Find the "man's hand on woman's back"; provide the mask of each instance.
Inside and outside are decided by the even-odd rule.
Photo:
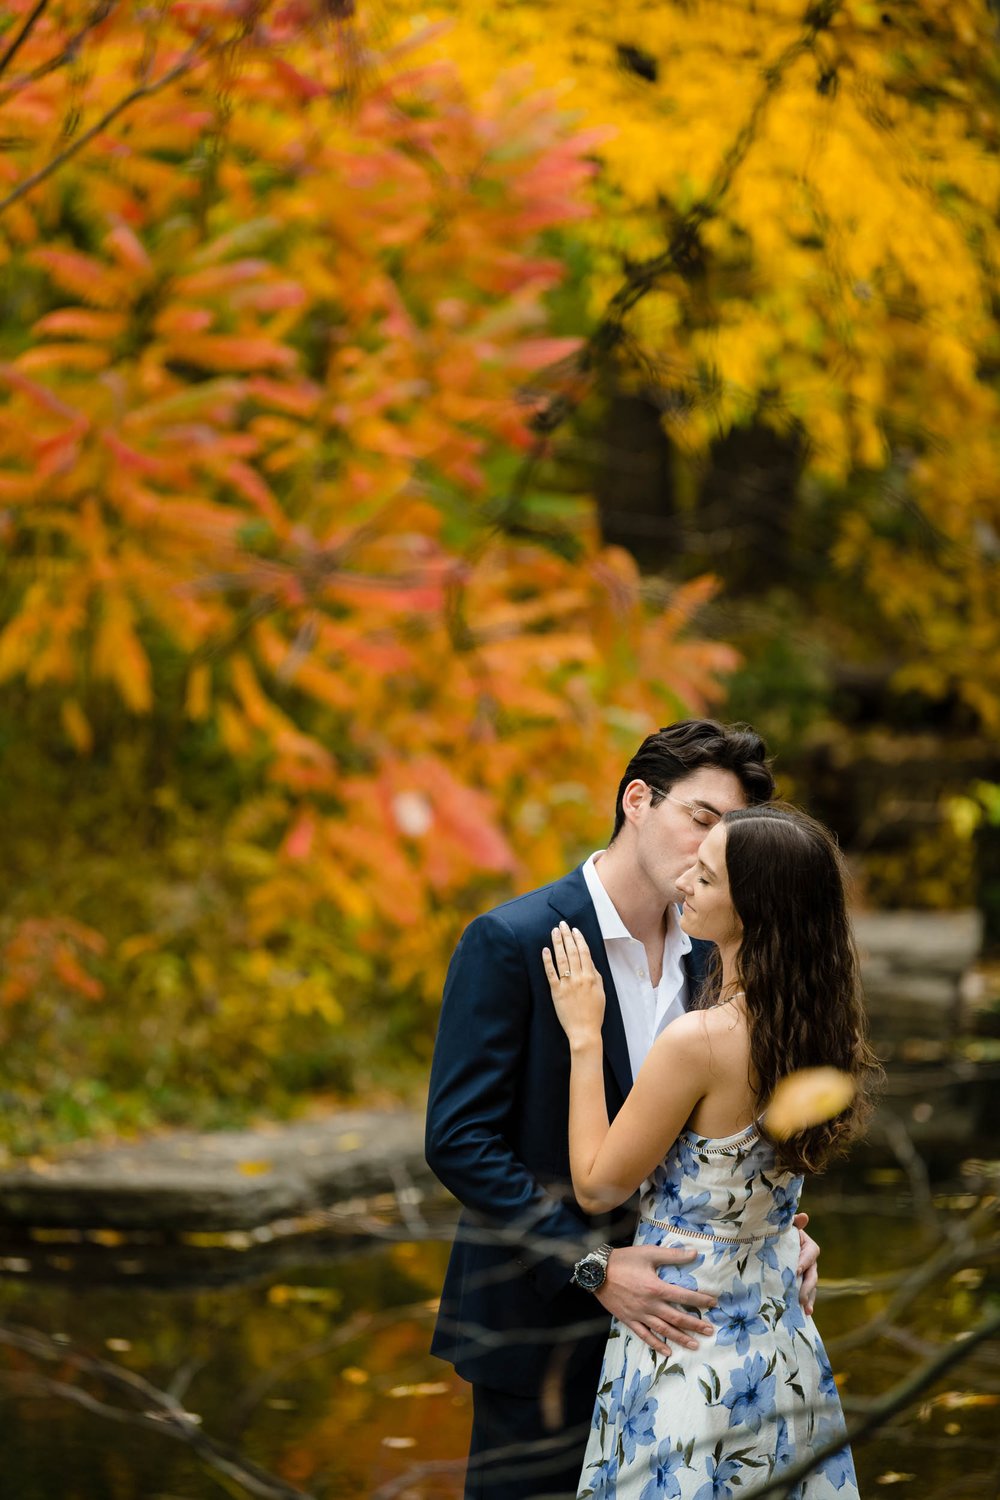
[[[694,1250],[676,1250],[652,1246],[633,1246],[616,1249],[610,1255],[605,1282],[595,1294],[601,1305],[660,1356],[670,1355],[672,1343],[695,1349],[698,1345],[693,1335],[715,1333],[714,1326],[703,1321],[697,1311],[714,1307],[716,1300],[712,1295],[660,1280],[656,1268],[665,1265],[683,1265],[697,1255]],[[676,1303],[691,1307],[691,1314],[678,1310]]]

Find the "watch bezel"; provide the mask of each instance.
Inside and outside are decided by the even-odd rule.
[[[576,1263],[571,1280],[584,1291],[593,1292],[599,1289],[606,1279],[608,1262],[612,1246],[602,1246],[589,1252]]]

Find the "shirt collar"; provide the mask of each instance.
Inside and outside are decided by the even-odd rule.
[[[583,875],[596,912],[602,937],[605,941],[623,938],[631,939],[632,935],[625,925],[604,886],[596,869],[596,861],[603,850],[591,854],[583,867]]]
[[[634,940],[633,936],[624,923],[602,882],[596,867],[597,858],[605,851],[595,851],[585,863],[582,872],[595,909],[602,938],[606,941],[623,938]],[[680,926],[677,907],[673,906],[666,927],[664,950],[665,955],[674,954],[678,959],[691,950],[692,942],[690,937]]]

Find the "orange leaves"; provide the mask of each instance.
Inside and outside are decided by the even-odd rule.
[[[6,278],[29,289],[11,300],[10,361],[0,372],[0,509],[13,569],[0,616],[0,676],[54,699],[65,742],[83,757],[135,714],[177,738],[177,786],[151,788],[184,802],[184,767],[209,754],[218,795],[240,796],[218,857],[239,891],[251,941],[268,950],[264,983],[279,983],[270,951],[309,933],[332,972],[367,992],[376,971],[431,992],[457,922],[490,891],[542,879],[585,838],[599,840],[623,742],[618,728],[660,721],[659,683],[712,676],[716,661],[684,638],[685,611],[656,614],[620,557],[599,550],[586,502],[573,511],[575,562],[534,543],[509,544],[480,507],[513,450],[531,443],[532,398],[520,388],[574,379],[575,339],[550,336],[545,296],[563,274],[541,234],[585,213],[590,143],[523,77],[495,77],[477,94],[425,40],[383,55],[374,36],[347,94],[337,49],[315,45],[265,0],[243,39],[115,119],[26,203],[15,234],[6,218]],[[119,97],[120,80],[149,56],[178,57],[213,4],[171,2],[148,15],[118,6],[103,23],[100,54],[79,47],[81,134]],[[25,144],[0,151],[0,181],[39,170],[72,91],[57,72],[22,92]],[[24,68],[44,60],[26,42]]]
[[[45,270],[55,285],[63,292],[79,298],[82,302],[97,308],[116,309],[130,299],[129,281],[124,271],[118,268],[111,268],[104,262],[92,256],[68,249],[44,247],[28,252],[27,261]]]
[[[167,348],[168,357],[180,358],[208,369],[223,371],[289,370],[296,365],[296,354],[285,345],[265,337],[205,335],[196,332]],[[187,333],[191,330],[177,330]]]
[[[86,959],[102,955],[106,949],[105,939],[95,930],[63,916],[55,919],[30,918],[20,922],[0,950],[0,1006],[7,1007],[30,1001],[38,990],[53,985],[88,1000],[97,1000],[104,994],[104,986],[86,967]]]
[[[68,308],[52,312],[39,319],[34,326],[37,333],[63,335],[99,341],[115,340],[125,332],[128,320],[124,314],[113,312],[93,312],[75,308]]]

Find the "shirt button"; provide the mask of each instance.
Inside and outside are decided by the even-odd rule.
[[[643,979],[647,978],[645,969],[638,969],[638,978]]]

